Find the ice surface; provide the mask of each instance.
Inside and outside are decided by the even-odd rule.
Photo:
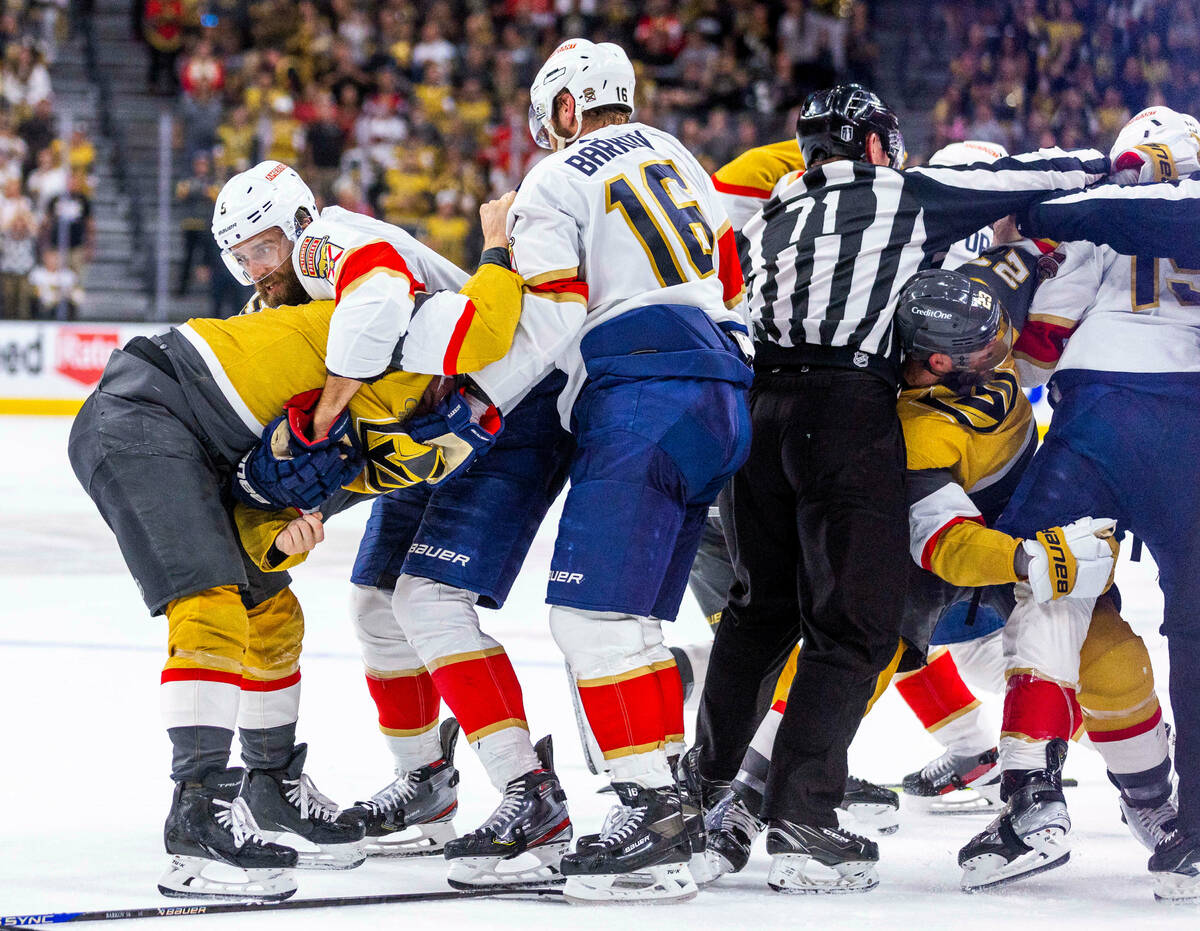
[[[159,897],[154,886],[164,866],[160,830],[170,800],[169,745],[158,721],[157,684],[163,658],[164,621],[149,618],[121,561],[114,540],[73,477],[65,455],[69,418],[0,418],[0,446],[6,453],[0,484],[0,581],[4,594],[0,620],[0,915],[179,904]],[[1094,752],[1073,747],[1066,772],[1081,782],[1069,795],[1075,850],[1069,865],[998,892],[967,896],[959,891],[955,851],[986,822],[983,816],[934,817],[905,812],[900,833],[882,840],[881,886],[870,894],[845,897],[783,897],[764,886],[768,859],[760,847],[744,874],[726,878],[689,904],[648,910],[644,907],[573,908],[558,902],[476,901],[169,919],[189,927],[322,928],[566,927],[607,929],[620,922],[655,927],[764,928],[807,925],[832,928],[1084,928],[1200,928],[1200,908],[1154,903],[1143,852],[1119,820],[1115,795]],[[347,613],[347,574],[368,509],[362,507],[331,522],[327,542],[294,576],[307,619],[300,736],[310,743],[309,770],[321,790],[344,805],[370,794],[390,780],[389,757],[379,737]],[[522,682],[534,737],[551,730],[577,833],[597,829],[611,797],[594,794],[601,781],[587,773],[579,747],[561,661],[547,631],[544,587],[554,525],[548,522],[504,611],[483,613],[486,629],[506,645]],[[895,781],[939,751],[892,692],[865,721],[850,754],[854,773],[878,781]],[[441,860],[389,860],[344,873],[301,873],[299,898],[445,889]],[[1118,575],[1129,621],[1147,640],[1161,684],[1167,681],[1165,645],[1157,632],[1162,607],[1152,563],[1122,562]],[[461,805],[456,824],[464,831],[478,825],[498,799],[468,746],[460,745]],[[667,641],[681,643],[708,637],[707,628],[690,599]]]

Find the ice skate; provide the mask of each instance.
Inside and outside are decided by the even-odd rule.
[[[298,855],[297,869],[351,869],[366,861],[362,845],[365,829],[362,821],[339,813],[337,806],[317,790],[311,779],[303,770],[307,749],[305,743],[296,746],[287,765],[279,770],[251,769],[246,772],[241,792],[267,840],[294,847]]]
[[[879,858],[878,847],[875,842],[844,830],[810,826],[783,820],[770,820],[767,832],[767,851],[773,858],[767,881],[770,888],[778,892],[796,894],[829,894],[866,892],[878,886],[876,867]]]
[[[1006,806],[991,824],[959,851],[958,861],[963,870],[961,884],[964,891],[974,891],[1002,884],[1063,865],[1068,861],[1070,854],[1068,835],[1071,824],[1061,786],[1061,768],[1067,752],[1066,742],[1056,737],[1046,748],[1047,767],[1041,770],[1012,770],[1004,773],[1002,779],[1002,796],[1007,798]]]
[[[357,802],[343,813],[346,818],[356,818],[364,822],[366,833],[363,845],[365,853],[372,857],[407,857],[440,855],[446,843],[457,836],[452,822],[457,809],[457,787],[459,775],[453,764],[454,749],[460,730],[456,719],[448,718],[440,726],[442,757],[434,762],[411,771],[397,774],[397,779],[365,801]]]
[[[448,881],[453,888],[466,889],[502,885],[548,886],[562,884],[560,861],[568,849],[572,834],[572,827],[566,807],[566,796],[553,770],[552,741],[547,735],[534,747],[543,767],[511,781],[499,806],[479,829],[445,843],[444,855],[450,862]]]
[[[902,781],[902,789],[907,800],[917,808],[935,814],[973,813],[999,807],[1000,775],[998,768],[998,751],[994,747],[979,754],[961,754],[950,748],[919,770],[905,776]]]
[[[852,776],[847,777],[844,798],[837,809],[840,825],[847,829],[865,830],[880,835],[889,835],[899,830],[899,795],[891,790]]]
[[[177,783],[164,831],[165,850],[171,857],[170,864],[157,885],[164,896],[192,898],[212,898],[263,901],[286,899],[297,890],[293,869],[298,858],[294,850],[265,840],[244,800],[236,796],[244,772],[239,767],[211,774],[200,784]]]
[[[696,896],[697,888],[688,868],[690,845],[678,797],[674,787],[655,789],[631,783],[613,783],[622,804],[610,810],[600,834],[582,837],[576,852],[562,858],[562,873],[567,877],[564,893],[566,900],[573,903],[602,903],[683,901]]]
[[[1153,854],[1161,843],[1165,842],[1175,829],[1178,812],[1173,801],[1169,796],[1160,800],[1142,801],[1127,799],[1122,793],[1119,803],[1123,822],[1128,826],[1133,837]]]
[[[699,773],[699,758],[702,748],[697,744],[681,756],[672,768],[675,776],[680,797],[681,808],[687,829],[694,865],[702,860],[706,847],[706,813],[730,787],[727,782],[706,779]]]
[[[1154,882],[1156,900],[1175,903],[1200,903],[1200,839],[1173,830],[1155,850],[1148,863]]]
[[[708,843],[701,864],[694,857],[691,866],[693,876],[697,883],[703,885],[718,879],[722,875],[741,871],[748,861],[754,842],[765,826],[749,809],[741,797],[733,789],[728,789],[713,807],[708,810],[705,819]]]

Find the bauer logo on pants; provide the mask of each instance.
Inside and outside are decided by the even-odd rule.
[[[561,571],[551,571],[549,575],[549,581],[552,583],[557,582],[569,584],[581,584],[584,576],[580,573],[569,572],[560,570]]]

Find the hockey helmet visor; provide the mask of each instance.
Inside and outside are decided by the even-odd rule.
[[[257,284],[271,275],[291,259],[293,244],[280,228],[274,227],[256,234],[246,241],[222,250],[222,258],[235,278],[245,284]]]

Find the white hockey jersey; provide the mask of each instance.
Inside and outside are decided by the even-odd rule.
[[[1200,269],[1181,268],[1173,260],[1123,255],[1108,247],[1084,242],[1059,243],[1053,257],[1059,261],[1040,263],[1041,280],[1030,309],[1030,319],[1057,330],[1059,358],[1046,360],[1058,371],[1073,369],[1126,373],[1159,373],[1200,372]]]
[[[554,363],[569,375],[559,406],[565,425],[586,375],[579,345],[586,333],[628,311],[654,304],[690,305],[703,309],[715,322],[745,324],[742,309],[743,281],[731,227],[708,174],[676,138],[643,123],[604,126],[535,165],[522,183],[508,218],[513,266],[527,281],[521,328],[508,358],[475,374],[475,380],[503,410]]]
[[[427,335],[429,345],[442,345],[471,311],[470,302],[458,294],[436,294],[434,305],[425,305],[414,319],[414,296],[420,291],[456,292],[468,278],[466,273],[398,227],[335,206],[326,208],[304,231],[292,250],[292,264],[302,285],[313,300],[336,300],[336,308],[331,320],[326,363],[330,373],[358,379],[376,378],[392,363],[394,350],[402,335],[413,342],[414,351]],[[445,366],[430,372],[432,359],[409,353],[404,369],[425,374],[444,374]]]

